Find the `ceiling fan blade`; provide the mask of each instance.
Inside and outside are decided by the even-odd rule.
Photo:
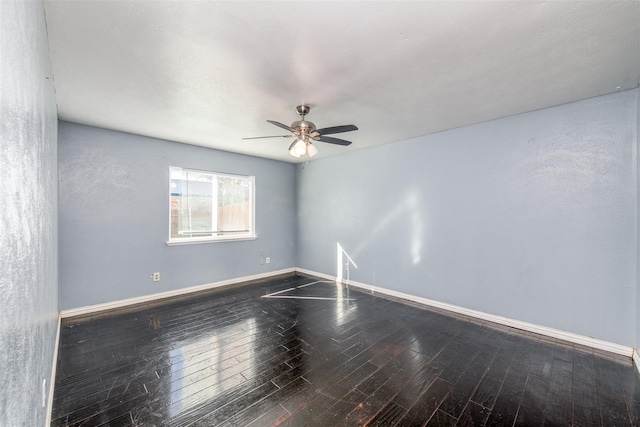
[[[251,137],[246,137],[241,139],[244,140],[261,139],[266,138],[281,138],[279,137],[287,138],[291,138],[295,136],[293,135],[277,135],[273,136],[269,136]]]
[[[278,122],[270,120],[267,120],[267,122],[287,130],[293,133],[295,133],[295,129],[292,128],[288,126]]]
[[[337,138],[330,137],[321,135],[321,136],[314,138],[313,139],[324,142],[334,144],[346,146],[350,145],[352,142]]]
[[[337,126],[324,128],[316,130],[320,135],[324,135],[331,134],[340,133],[358,130],[358,128],[354,125],[343,125],[341,126]]]

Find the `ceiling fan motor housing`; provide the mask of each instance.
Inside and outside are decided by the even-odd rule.
[[[291,124],[292,129],[300,130],[301,133],[307,134],[315,130],[316,128],[315,124],[314,123],[309,121],[302,120],[300,121],[296,121]]]

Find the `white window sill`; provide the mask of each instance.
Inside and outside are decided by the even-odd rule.
[[[256,240],[258,236],[246,236],[248,237],[226,238],[213,238],[197,239],[185,240],[183,241],[179,240],[167,241],[165,245],[170,246],[188,245],[195,244],[211,243],[224,242],[243,241],[252,240]]]

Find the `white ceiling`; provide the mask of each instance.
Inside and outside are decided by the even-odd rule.
[[[319,157],[342,153],[636,87],[640,81],[640,1],[549,1],[391,2],[261,1],[257,2],[183,1],[46,1],[46,11],[59,114],[62,120],[286,161],[300,161],[288,156],[286,138],[242,141],[242,137],[286,134],[265,120],[269,119],[288,124],[299,119],[294,108],[301,103],[313,107],[307,119],[322,127],[355,123],[361,130],[334,136],[354,141],[348,148],[318,142]]]

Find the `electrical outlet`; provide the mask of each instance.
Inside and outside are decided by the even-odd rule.
[[[156,282],[160,281],[160,272],[155,272],[151,274],[151,277],[154,282]]]
[[[349,268],[349,263],[347,263],[349,262],[345,263],[345,270],[347,270],[348,272]]]
[[[266,264],[269,264],[270,262],[270,257],[266,257]]]

